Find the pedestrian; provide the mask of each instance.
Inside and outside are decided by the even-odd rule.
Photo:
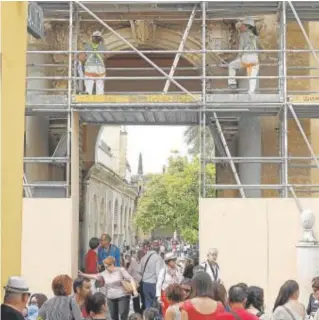
[[[142,304],[143,304],[142,309],[146,309],[150,308],[156,304],[156,285],[159,274],[162,267],[162,259],[151,247],[149,242],[144,242],[144,249],[148,251],[141,260],[140,266],[141,274]]]
[[[98,273],[98,250],[100,242],[99,238],[95,237],[94,237],[90,239],[89,244],[90,249],[88,251],[85,257],[85,273],[94,274]]]
[[[44,302],[48,300],[47,296],[41,293],[34,293],[36,294],[32,294],[29,301],[29,306],[34,305],[35,305],[39,308],[41,308]]]
[[[228,300],[230,309],[228,312],[224,312],[216,315],[216,320],[239,320],[237,319],[246,320],[258,320],[258,317],[245,309],[246,302],[247,298],[247,293],[244,288],[241,287],[237,285],[233,285],[229,290],[228,295]]]
[[[186,301],[182,304],[181,309],[186,311],[188,320],[215,320],[216,315],[224,311],[224,307],[222,303],[214,300],[213,285],[209,275],[206,272],[200,271],[194,275],[192,282],[192,298]]]
[[[135,313],[143,314],[142,313],[140,297],[140,293],[141,293],[140,289],[141,275],[140,270],[140,266],[134,257],[132,257],[129,253],[125,253],[124,256],[123,262],[123,266],[132,277],[134,279],[139,295],[133,297],[133,308]]]
[[[312,316],[314,316],[316,313],[318,309],[319,305],[319,277],[314,277],[316,278],[312,279],[312,292],[310,295],[308,304],[307,309],[307,315]]]
[[[104,320],[112,320],[109,316],[109,314],[107,306],[106,297],[103,293],[97,292],[95,293],[87,296],[86,299],[85,303],[86,313],[89,315],[90,319],[95,320],[95,319],[99,320],[103,319]]]
[[[172,284],[179,284],[183,280],[183,276],[178,267],[176,262],[178,257],[172,252],[165,255],[165,267],[161,269],[157,282],[156,287],[156,294],[158,301],[161,305],[162,313],[164,317],[166,312],[169,305],[169,303],[166,296],[165,291],[168,286]]]
[[[181,283],[181,287],[184,293],[184,299],[182,300],[186,300],[190,298],[192,290],[192,280],[188,278],[184,278]]]
[[[264,320],[268,320],[270,318],[265,314],[264,309],[264,291],[262,288],[255,286],[251,286],[247,289],[248,293],[246,304],[246,310],[257,316],[260,319]]]
[[[76,278],[73,283],[74,298],[80,309],[83,317],[87,319],[88,315],[86,311],[85,304],[86,298],[92,293],[91,288],[91,281],[89,278],[81,277]]]
[[[98,259],[99,267],[100,271],[103,271],[104,266],[103,261],[110,256],[114,258],[115,260],[115,266],[120,268],[121,264],[121,256],[120,249],[115,245],[111,243],[112,238],[107,234],[106,233],[101,235],[100,241],[100,245],[98,249]]]
[[[257,81],[256,77],[257,77],[259,70],[259,62],[257,48],[257,40],[258,34],[256,29],[255,22],[250,18],[246,18],[240,25],[240,29],[239,50],[244,51],[253,50],[250,52],[239,52],[239,53],[236,59],[229,63],[228,69],[229,75],[228,84],[230,88],[235,89],[237,88],[237,82],[235,78],[237,69],[247,68],[247,76],[250,77],[249,82],[249,88],[248,93],[251,94],[255,92]]]
[[[144,311],[143,316],[143,320],[158,320],[162,319],[160,317],[159,310],[155,308],[148,308]]]
[[[1,305],[1,319],[10,320],[24,320],[22,313],[26,307],[31,294],[29,290],[28,286],[24,278],[16,276],[11,276],[8,280],[7,284],[4,289],[5,290],[4,295],[4,301]]]
[[[304,306],[298,301],[299,297],[299,286],[297,282],[293,280],[288,280],[282,285],[280,289],[274,305],[272,319],[275,320],[291,320],[292,318],[296,320],[301,320],[305,319],[306,315],[306,311]],[[317,312],[314,319],[317,319]]]
[[[106,51],[103,41],[102,32],[98,31],[93,32],[93,33],[91,42],[85,44],[84,50],[87,52],[79,55],[79,60],[84,63],[84,74],[86,78],[84,82],[85,82],[85,89],[87,94],[92,95],[95,82],[96,95],[104,95],[104,79],[100,79],[106,77],[106,72],[104,60],[107,56],[106,53],[100,53],[96,51]]]
[[[178,284],[170,284],[165,290],[165,295],[169,304],[169,306],[166,311],[164,315],[165,320],[180,320],[187,319],[187,314],[185,311],[180,309],[180,303],[185,300],[184,299],[185,296],[182,287]]]
[[[133,292],[134,297],[138,295],[135,283],[133,278],[128,273],[124,268],[115,266],[115,259],[110,256],[104,260],[105,270],[98,274],[94,275],[79,273],[80,276],[86,277],[97,280],[101,275],[103,278],[105,283],[106,291],[108,302],[108,306],[112,319],[116,320],[120,317],[121,320],[126,320],[129,314],[130,300],[130,296]],[[126,288],[130,285],[130,291]]]
[[[227,293],[225,286],[219,282],[213,282],[213,292],[214,300],[222,303],[225,309],[225,311],[229,312],[230,310],[230,308],[228,304]]]
[[[72,278],[67,275],[63,274],[55,277],[52,282],[52,288],[54,295],[50,300],[45,301],[39,311],[38,320],[69,320],[71,314],[73,320],[82,320],[82,316],[80,308],[73,297],[71,296],[73,283]]]
[[[204,271],[208,273],[210,276],[212,281],[217,281],[221,282],[220,268],[217,262],[218,256],[218,250],[215,248],[211,248],[213,249],[209,249],[207,255],[207,260],[203,263],[201,265],[204,269]]]

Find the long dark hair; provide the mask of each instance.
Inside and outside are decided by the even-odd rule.
[[[204,271],[198,271],[198,272],[194,274],[194,276],[192,280],[192,293],[193,297],[207,297],[213,299],[214,299],[214,294],[213,285],[210,276]]]
[[[250,286],[248,289],[248,294],[246,302],[246,308],[248,308],[251,306],[252,306],[261,312],[264,312],[264,291],[262,288],[255,286]]]
[[[217,281],[214,281],[213,284],[213,290],[214,300],[217,301],[221,302],[224,306],[227,306],[227,292],[225,287],[224,286],[224,285]]]
[[[277,298],[276,298],[273,310],[274,312],[277,307],[282,306],[287,303],[290,298],[298,291],[299,291],[299,286],[297,282],[293,280],[289,280],[285,282],[280,288]]]

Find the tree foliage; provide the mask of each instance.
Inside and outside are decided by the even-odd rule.
[[[190,126],[185,130],[184,135],[185,142],[187,145],[189,154],[193,156],[196,156],[200,154],[200,126]],[[208,127],[206,127],[205,130],[205,138],[206,142],[205,153],[207,157],[215,155],[214,154],[214,140],[212,135]]]
[[[168,165],[164,173],[149,176],[148,182],[146,184],[144,193],[141,198],[138,205],[135,220],[136,225],[141,228],[144,232],[153,230],[159,227],[171,227],[179,233],[184,239],[193,243],[198,240],[198,223],[199,201],[199,160],[197,157],[190,160],[175,153],[168,159]],[[206,174],[207,176],[207,183],[213,183],[215,175],[215,167],[211,164],[207,166]],[[207,196],[213,196],[215,191],[211,190]]]

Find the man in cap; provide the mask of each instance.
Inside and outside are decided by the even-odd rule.
[[[78,59],[84,63],[84,69],[85,71],[84,76],[89,79],[85,79],[85,89],[87,94],[92,95],[93,92],[94,82],[96,86],[96,95],[104,95],[104,80],[100,78],[104,78],[106,74],[104,59],[107,55],[104,53],[100,53],[97,51],[106,51],[105,47],[103,43],[102,33],[99,31],[95,31],[92,36],[92,40],[90,43],[86,43],[84,49],[86,52],[86,54],[80,54]]]
[[[30,292],[28,287],[24,278],[15,276],[9,278],[7,285],[3,288],[5,289],[4,302],[1,306],[1,319],[10,320],[24,320],[22,313],[27,304],[30,296]]]

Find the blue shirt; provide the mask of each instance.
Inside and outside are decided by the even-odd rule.
[[[120,252],[119,248],[115,245],[114,244],[110,244],[110,247],[107,249],[100,247],[98,249],[98,261],[99,265],[103,265],[103,261],[108,257],[110,256],[114,258],[115,260],[115,266],[120,267]]]

